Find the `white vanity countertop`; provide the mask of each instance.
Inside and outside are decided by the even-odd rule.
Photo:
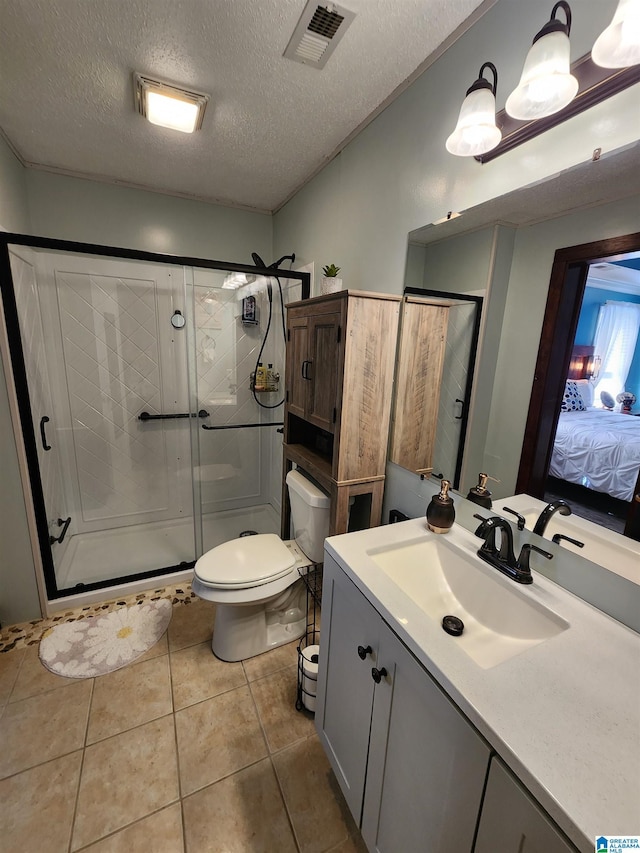
[[[502,583],[513,584],[570,623],[569,629],[493,667],[484,670],[471,659],[442,628],[411,601],[367,554],[370,549],[392,546],[418,537],[433,538],[422,518],[326,539],[326,549],[392,628],[578,848],[592,853],[596,835],[640,835],[640,636],[534,571],[538,556],[532,553],[533,585],[523,587],[496,572]],[[477,550],[481,541],[456,524],[449,534]]]

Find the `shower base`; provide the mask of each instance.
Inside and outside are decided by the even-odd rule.
[[[193,522],[191,518],[151,523],[71,536],[60,566],[55,570],[58,589],[73,589],[78,583],[87,584],[125,578],[132,575],[191,562],[196,558]],[[253,507],[222,511],[203,516],[203,550],[206,551],[226,541],[235,538],[248,529],[263,533],[279,533],[280,515],[271,505],[266,504]],[[142,589],[158,586],[157,576],[143,582]]]

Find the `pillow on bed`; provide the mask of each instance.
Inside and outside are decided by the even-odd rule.
[[[567,380],[565,384],[565,390],[561,406],[561,412],[587,411],[584,401],[576,383],[574,380]]]
[[[592,381],[588,379],[581,379],[577,380],[574,380],[578,390],[583,400],[585,407],[593,406],[594,400],[594,386]]]

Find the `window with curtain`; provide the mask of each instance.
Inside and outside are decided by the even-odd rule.
[[[594,354],[601,358],[601,367],[598,381],[594,390],[594,404],[601,407],[600,395],[602,391],[606,391],[615,399],[616,395],[625,390],[625,384],[634,355],[640,327],[640,304],[615,301],[608,301],[601,306],[599,311],[594,341]]]

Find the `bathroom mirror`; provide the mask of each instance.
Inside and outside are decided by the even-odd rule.
[[[452,217],[437,225],[432,224],[410,232],[405,284],[413,288],[419,282],[433,290],[464,292],[485,297],[464,461],[458,490],[465,495],[480,470],[489,472],[507,484],[494,490],[499,494],[514,493],[527,412],[553,258],[556,249],[638,230],[637,208],[630,197],[640,192],[640,145],[635,146],[555,175],[544,182],[523,188]],[[505,388],[514,390],[505,409]],[[598,213],[602,218],[602,229],[598,231]],[[615,201],[616,205],[599,208]]]

